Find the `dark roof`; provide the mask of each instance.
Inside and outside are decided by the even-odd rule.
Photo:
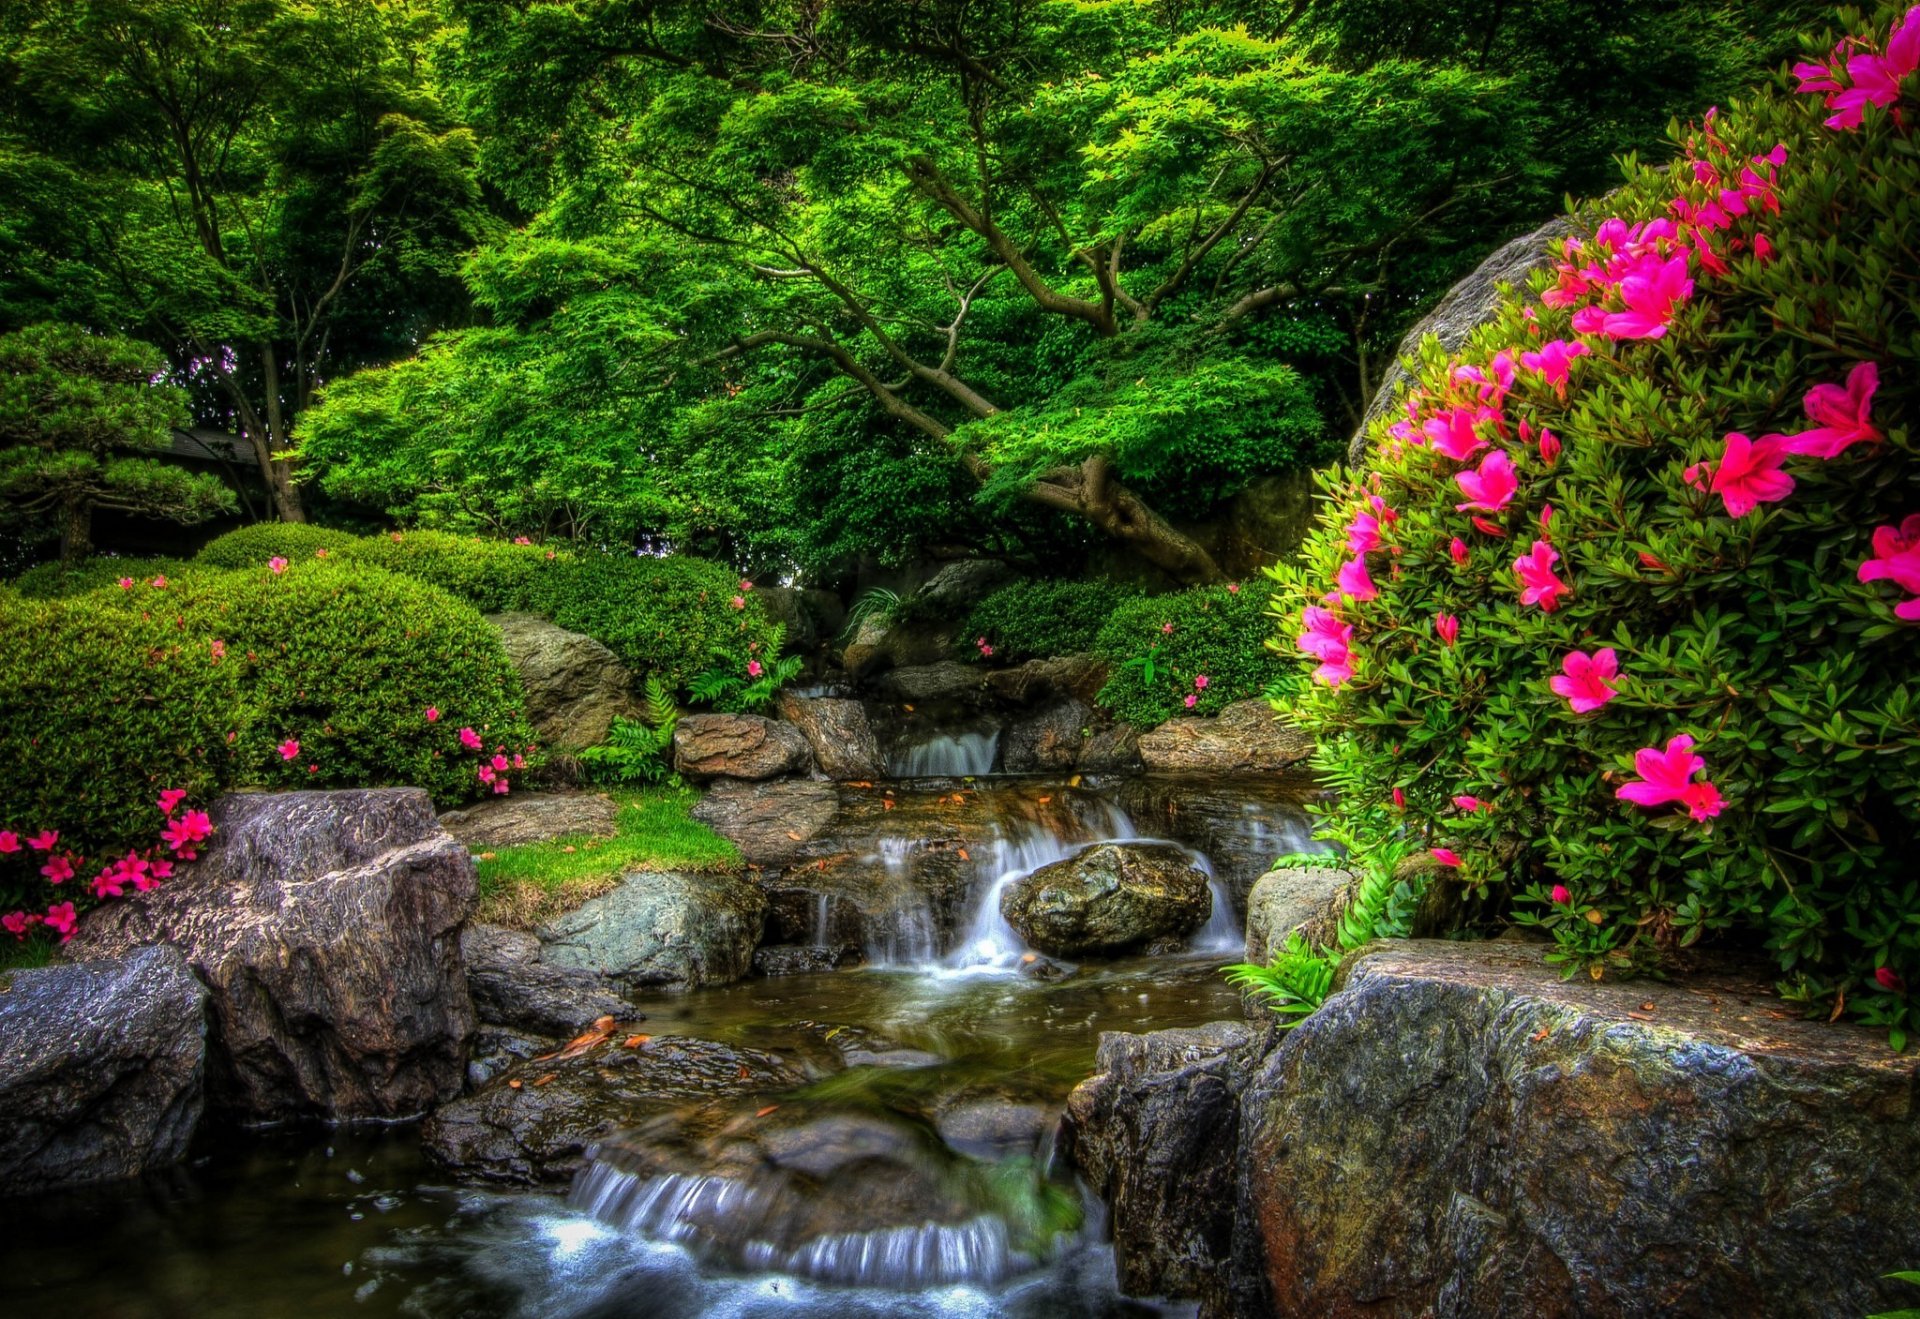
[[[251,464],[254,460],[251,448],[237,435],[208,428],[194,428],[186,430],[178,429],[173,430],[169,452],[174,456],[204,460],[236,462]]]

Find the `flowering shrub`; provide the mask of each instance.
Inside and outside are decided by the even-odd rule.
[[[201,565],[228,569],[251,568],[277,556],[296,561],[315,557],[316,551],[325,550],[331,555],[345,552],[360,540],[352,533],[310,524],[266,522],[244,526],[223,534],[201,547],[194,560]]]
[[[162,789],[152,805],[164,818],[157,844],[90,861],[56,830],[0,826],[0,930],[17,944],[52,937],[63,943],[72,937],[80,915],[99,901],[150,890],[171,877],[175,861],[193,861],[214,830],[206,812],[183,807],[188,794],[183,788]]]
[[[1121,605],[1140,596],[1136,589],[1100,581],[1021,579],[1003,585],[982,598],[967,617],[962,632],[967,651],[979,655],[983,646],[992,647],[991,659],[1014,664],[1030,659],[1092,652],[1101,628]]]
[[[1267,643],[1273,621],[1265,612],[1264,593],[1233,584],[1128,600],[1117,607],[1097,634],[1095,651],[1112,664],[1112,674],[1098,696],[1098,703],[1126,722],[1145,729],[1181,714],[1211,715],[1228,704],[1261,694],[1284,669]]]
[[[145,583],[158,576],[177,577],[188,568],[184,561],[162,557],[94,557],[67,564],[56,562],[41,564],[20,575],[13,584],[21,596],[38,599],[62,598],[117,584],[122,579]]]
[[[1371,472],[1328,474],[1329,509],[1298,565],[1278,572],[1288,623],[1317,680],[1293,713],[1316,733],[1344,818],[1382,812],[1422,836],[1461,883],[1510,894],[1518,920],[1546,928],[1568,973],[1622,971],[1667,962],[1707,934],[1765,944],[1792,998],[1887,1026],[1899,1043],[1913,1020],[1906,988],[1920,971],[1920,883],[1909,852],[1920,805],[1920,700],[1910,685],[1920,612],[1920,466],[1914,455],[1920,300],[1912,249],[1920,182],[1919,8],[1858,25],[1824,62],[1799,66],[1800,94],[1769,91],[1678,136],[1684,156],[1666,169],[1641,168],[1565,245],[1561,259],[1449,360],[1430,340],[1403,411],[1371,434]]]

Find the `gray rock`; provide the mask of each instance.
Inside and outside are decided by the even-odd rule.
[[[513,612],[488,616],[500,633],[507,653],[520,675],[529,716],[547,747],[565,752],[604,742],[615,716],[638,718],[641,710],[632,690],[632,676],[609,648],[593,638],[563,629],[536,614]]]
[[[203,857],[160,888],[103,905],[89,914],[70,948],[79,957],[115,956],[152,943],[176,946],[211,992],[208,1099],[218,1109],[250,1119],[410,1117],[460,1092],[475,1020],[458,941],[476,894],[468,851],[441,828],[425,791],[402,789],[242,794],[219,798],[209,810],[216,830]]]
[[[1891,1053],[1881,1032],[1803,1020],[1775,1001],[1761,978],[1712,969],[1679,983],[1564,981],[1527,945],[1420,941],[1375,946],[1351,964],[1342,991],[1281,1041],[1251,1079],[1242,1102],[1233,1304],[1217,1313],[1481,1316],[1858,1315],[1906,1300],[1879,1276],[1920,1258],[1920,1057]]]
[[[805,736],[796,726],[754,715],[713,713],[682,716],[676,725],[673,741],[675,770],[696,779],[729,778],[748,780],[764,780],[804,772],[811,761],[811,750]]]
[[[1145,768],[1139,750],[1139,732],[1126,724],[1116,724],[1097,731],[1081,748],[1077,768],[1086,773],[1133,774]]]
[[[780,716],[802,732],[822,773],[833,779],[844,780],[884,777],[886,764],[862,703],[849,698],[805,697],[783,694],[779,701]]]
[[[640,872],[626,875],[618,887],[579,906],[540,931],[544,961],[553,966],[588,971],[628,987],[668,987],[682,990],[729,983],[746,975],[762,935],[767,899],[758,886],[734,875]]]
[[[880,688],[889,695],[904,701],[925,702],[944,700],[961,700],[976,697],[985,689],[985,670],[953,660],[943,660],[936,663],[895,668],[878,681]]]
[[[1011,704],[1029,704],[1064,696],[1092,705],[1110,675],[1110,665],[1094,654],[1032,659],[1014,667],[989,671],[985,683],[997,698]]]
[[[1559,217],[1503,245],[1447,293],[1436,307],[1410,329],[1401,342],[1349,445],[1348,464],[1357,467],[1364,465],[1368,431],[1374,421],[1396,407],[1400,393],[1411,378],[1402,362],[1418,355],[1420,346],[1428,334],[1436,336],[1445,350],[1451,353],[1463,347],[1473,332],[1491,318],[1499,300],[1501,284],[1522,286],[1532,272],[1556,259],[1550,245],[1571,232],[1570,222]]]
[[[1102,1033],[1093,1076],[1074,1089],[1067,1107],[1068,1147],[1092,1189],[1110,1204],[1118,1279],[1125,1294],[1225,1300],[1227,1260],[1233,1239],[1239,1100],[1254,1033],[1243,1023],[1219,1022],[1199,1027],[1140,1034]]]
[[[0,974],[0,1194],[23,1194],[61,1186],[124,1178],[183,1160],[204,1105],[205,992],[175,948],[138,948],[124,956]]]
[[[736,845],[749,866],[777,866],[792,860],[806,844],[832,824],[839,810],[839,795],[831,784],[798,779],[756,783],[723,779],[715,782],[705,796],[692,809],[691,815]]]
[[[934,614],[962,614],[1012,575],[1012,569],[1002,561],[987,559],[965,559],[946,564],[913,593],[913,599],[923,612]]]
[[[1215,717],[1180,717],[1167,722],[1140,737],[1139,752],[1148,770],[1157,772],[1223,774],[1279,771],[1308,759],[1315,748],[1310,736],[1280,721],[1265,700],[1256,698],[1229,704]]]
[[[1266,873],[1253,886],[1248,898],[1245,959],[1251,963],[1266,964],[1294,930],[1330,919],[1354,878],[1350,872],[1330,867],[1285,867]]]
[[[1207,878],[1183,848],[1163,843],[1102,843],[1087,848],[1074,857],[1044,866],[1009,885],[1001,896],[1001,913],[1032,947],[1051,956],[1070,958],[1117,953],[1162,939],[1186,935],[1205,923],[1213,906]]]
[[[857,952],[847,946],[789,945],[764,945],[755,951],[751,967],[756,974],[771,977],[829,972],[859,961]]]
[[[475,1034],[467,1070],[469,1087],[479,1089],[515,1065],[542,1054],[552,1054],[562,1049],[565,1042],[562,1038],[523,1034],[516,1031],[483,1025]]]
[[[1078,700],[1067,698],[1055,702],[1034,713],[1011,723],[1006,730],[1003,743],[1002,763],[1006,773],[1025,773],[1070,770],[1077,764],[1083,744],[1088,740],[1094,715],[1089,707]]]
[[[1311,466],[1300,466],[1289,471],[1257,478],[1229,501],[1217,562],[1230,577],[1253,578],[1262,568],[1295,555],[1320,514]],[[1267,589],[1257,582],[1246,583],[1243,590]]]
[[[592,793],[514,793],[443,813],[439,821],[453,837],[474,852],[572,836],[609,837],[617,831],[617,805],[607,797]]]
[[[634,1010],[595,972],[543,962],[541,942],[531,933],[485,924],[467,927],[461,941],[470,991],[480,1022],[546,1035],[571,1036],[602,1016],[629,1017]]]
[[[1178,841],[1206,854],[1238,911],[1245,912],[1250,889],[1280,855],[1325,849],[1312,839],[1312,822],[1306,806],[1324,790],[1305,772],[1268,772],[1225,776],[1183,775],[1135,776],[1117,785],[1116,798],[1143,834]]]

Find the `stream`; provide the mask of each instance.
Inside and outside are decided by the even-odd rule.
[[[10,1315],[117,1318],[362,1315],[690,1318],[694,1316],[1119,1316],[1169,1312],[1118,1295],[1100,1210],[1054,1145],[1066,1093],[1089,1072],[1100,1031],[1148,1031],[1240,1016],[1239,1001],[1217,972],[1238,955],[1246,878],[1275,854],[1306,845],[1305,784],[1192,787],[1125,779],[1099,787],[1004,779],[895,781],[887,825],[869,840],[877,865],[913,890],[911,823],[960,787],[992,798],[992,825],[980,827],[963,899],[940,921],[923,898],[904,902],[861,968],[751,979],[730,986],[634,999],[656,1040],[686,1037],[782,1060],[799,1084],[646,1115],[600,1147],[565,1195],[464,1187],[423,1155],[416,1127],[214,1132],[187,1166],[131,1183],[0,1202],[0,1254]],[[1210,877],[1215,913],[1184,950],[1067,968],[1036,960],[998,913],[1004,884],[1096,841],[1157,838],[1179,842]],[[917,762],[947,769],[948,747]]]

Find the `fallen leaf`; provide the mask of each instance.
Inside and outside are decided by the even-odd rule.
[[[1769,1009],[1767,1015],[1776,1019],[1785,1020],[1795,1020],[1792,1014],[1777,1011]]]
[[[1829,1018],[1830,1023],[1838,1020],[1844,1011],[1846,1003],[1845,992],[1842,990],[1837,993],[1836,1001]]]
[[[497,859],[497,853],[490,851],[477,854],[477,859],[483,861],[491,861]]]
[[[910,713],[914,712],[915,707],[911,704],[904,704],[903,708],[905,712]]]
[[[785,835],[791,840],[796,841],[802,841],[802,835],[796,831],[788,830]]]
[[[890,799],[883,799],[883,808],[889,811],[893,809],[895,805],[894,801]]]
[[[1631,1019],[1639,1021],[1652,1021],[1654,1018],[1649,1014],[1637,1011],[1629,1011],[1625,1014]]]
[[[1037,798],[1038,804],[1045,804],[1050,803],[1053,798],[1051,795],[1044,795]]]
[[[970,855],[966,848],[963,847],[958,850],[958,856],[961,861],[970,861]]]
[[[562,1050],[535,1057],[533,1061],[543,1061],[556,1058],[564,1060],[578,1056],[605,1042],[611,1035],[615,1024],[614,1017],[604,1016],[595,1020],[592,1028],[571,1040]]]
[[[647,1034],[636,1034],[628,1036],[624,1042],[624,1047],[630,1049],[642,1046],[649,1042],[652,1037]]]
[[[1551,1027],[1543,1027],[1529,1038],[1532,1042],[1537,1043],[1545,1039],[1550,1033]]]
[[[568,854],[576,853],[578,849],[572,845],[567,845],[561,849],[563,853]]]
[[[548,1073],[533,1081],[534,1087],[541,1087],[546,1085],[556,1079],[558,1073]]]
[[[1068,781],[1068,786],[1076,788],[1080,787],[1082,782],[1082,776],[1077,774],[1071,777]]]
[[[751,1075],[750,1069],[746,1065],[742,1064],[738,1070],[739,1079],[744,1080],[750,1079]]]
[[[847,786],[855,788],[870,789],[875,785],[870,781],[852,781]]]
[[[515,1090],[520,1090],[523,1086],[522,1079],[515,1078],[508,1081],[508,1088]]]
[[[1651,1001],[1645,1001],[1640,1004],[1640,1011],[1651,1013],[1657,1011],[1657,1006],[1655,1002]]]
[[[763,1118],[778,1110],[779,1105],[769,1105],[758,1110],[754,1116],[757,1118]]]

